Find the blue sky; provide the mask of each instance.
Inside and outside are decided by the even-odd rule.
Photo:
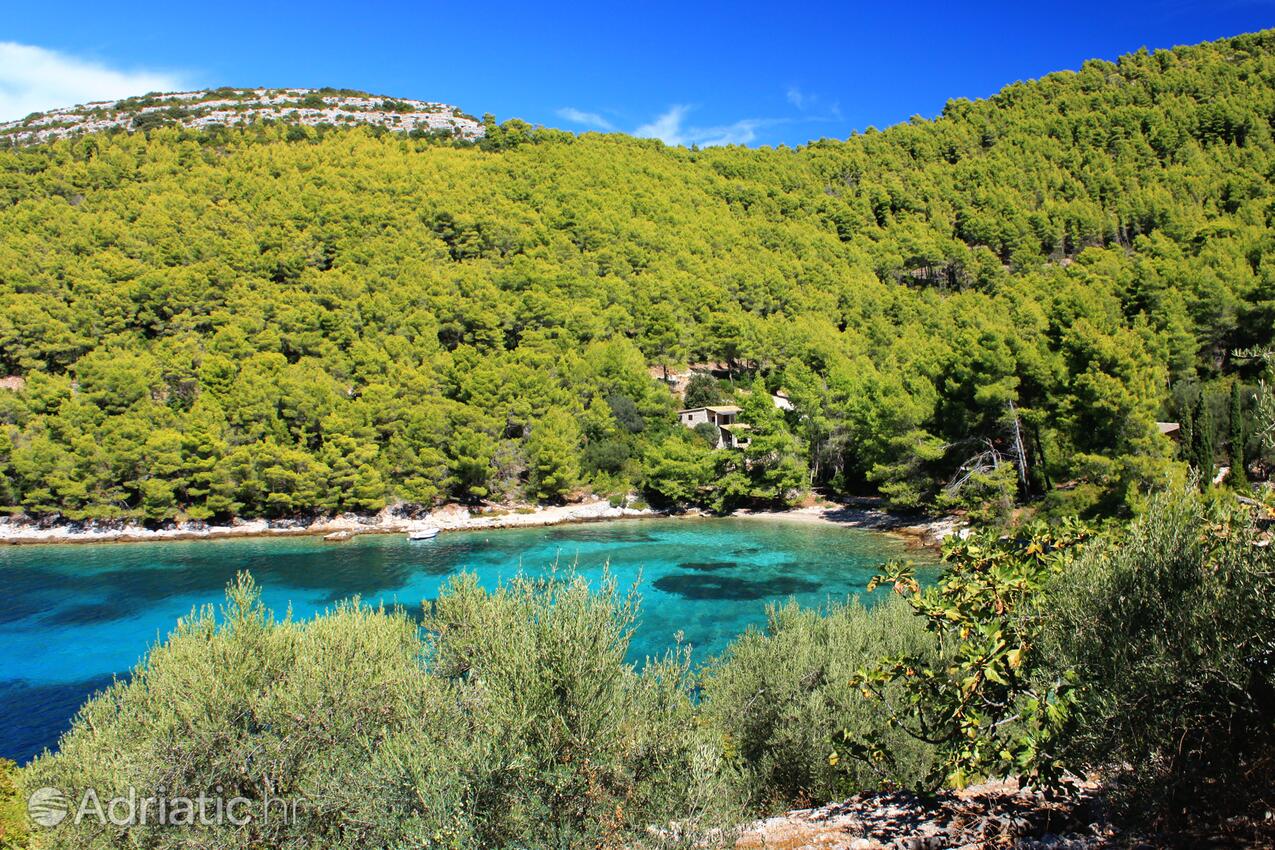
[[[1275,3],[1270,0],[1158,0],[1154,2],[1022,2],[986,4],[907,2],[848,3],[650,2],[570,4],[483,2],[369,2],[348,6],[327,2],[108,3],[61,0],[43,3],[9,3],[0,21],[0,121],[45,108],[157,89],[233,86],[334,86],[454,104],[473,114],[487,113],[571,130],[615,129],[679,143],[795,144],[937,113],[948,98],[988,96],[1008,83],[1135,50],[1192,43],[1275,26]]]

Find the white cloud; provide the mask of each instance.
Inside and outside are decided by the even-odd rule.
[[[788,124],[837,121],[842,119],[839,104],[835,101],[825,101],[819,95],[802,91],[798,86],[790,86],[786,93],[788,102],[800,112],[800,116],[761,118],[745,118],[727,124],[699,125],[692,120],[696,107],[689,104],[673,104],[664,111],[632,131],[633,136],[659,139],[669,146],[698,146],[747,145],[758,141],[758,136],[765,128]],[[576,124],[611,131],[620,129],[614,123],[598,113],[567,107],[555,111],[560,118]]]
[[[756,131],[764,122],[760,119],[744,119],[725,126],[704,128],[689,128],[689,132],[692,142],[702,147],[725,145],[744,145],[753,142],[756,138]]]
[[[176,91],[190,86],[180,75],[166,72],[138,70],[134,71],[120,70],[36,46],[0,41],[0,121],[19,119],[33,112],[101,100],[109,100],[156,91]]]
[[[657,138],[670,145],[677,145],[686,143],[683,137],[682,124],[683,119],[689,111],[689,107],[684,105],[674,105],[653,121],[638,127],[633,134],[640,137]]]
[[[565,107],[556,110],[556,114],[563,119],[573,123],[608,131],[616,130],[614,124],[596,112],[583,111],[572,107]]]
[[[637,128],[633,134],[640,137],[657,138],[669,145],[696,145],[703,147],[737,144],[747,144],[755,140],[757,129],[767,122],[762,119],[742,119],[731,124],[718,126],[687,126],[684,121],[693,108],[686,105],[673,105],[654,120]]]
[[[815,113],[814,120],[826,121],[831,120],[842,120],[842,114],[839,101],[835,100],[828,102],[823,100],[819,94],[803,91],[799,86],[789,86],[786,92],[786,98],[789,104],[804,113]]]

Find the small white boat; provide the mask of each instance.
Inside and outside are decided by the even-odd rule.
[[[435,527],[430,527],[409,532],[407,536],[410,541],[422,541],[432,539],[438,535],[439,529]]]

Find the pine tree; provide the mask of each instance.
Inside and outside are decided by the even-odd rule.
[[[750,393],[743,401],[741,419],[750,427],[747,432],[748,444],[743,450],[750,486],[749,495],[754,501],[773,506],[783,505],[806,484],[806,470],[799,442],[789,431],[782,414],[775,406],[767,389],[758,377],[754,382]]]
[[[581,442],[581,430],[574,416],[561,408],[554,407],[548,410],[540,420],[534,423],[526,442],[526,451],[530,465],[528,485],[532,495],[538,499],[561,499],[579,482],[579,450]]]

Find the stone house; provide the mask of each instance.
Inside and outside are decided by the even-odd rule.
[[[746,423],[737,422],[737,417],[741,410],[737,405],[716,405],[680,410],[678,414],[679,421],[683,426],[693,429],[699,424],[708,423],[715,425],[719,430],[719,437],[717,448],[742,448],[749,443],[746,432],[749,427]]]

